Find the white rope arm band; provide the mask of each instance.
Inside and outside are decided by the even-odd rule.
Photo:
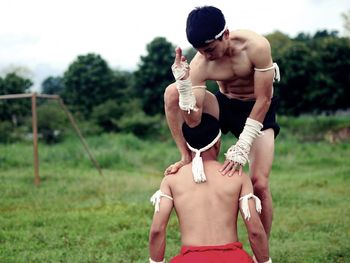
[[[187,143],[186,143],[188,147],[191,151],[195,153],[195,156],[192,161],[192,168],[193,178],[196,183],[199,183],[206,182],[206,177],[204,171],[203,162],[201,157],[200,154],[205,151],[211,148],[219,139],[221,135],[221,130],[219,130],[219,132],[215,139],[209,144],[206,146],[200,149],[199,150],[192,147]]]
[[[264,72],[274,69],[274,79],[272,80],[279,82],[280,80],[280,71],[277,63],[272,63],[274,64],[270,67],[264,69],[254,68],[255,71]]]
[[[165,263],[165,259],[164,259],[161,261],[155,261],[150,258],[149,259],[149,263]]]
[[[160,190],[159,190],[155,192],[150,199],[150,200],[155,207],[155,212],[159,212],[160,210],[160,203],[161,197],[165,197],[171,200],[172,200],[174,199],[170,196],[165,194]]]
[[[251,193],[248,194],[243,196],[238,200],[241,201],[241,208],[243,212],[245,220],[249,220],[251,216],[249,208],[248,200],[251,198],[253,198],[255,201],[255,207],[257,212],[260,213],[261,213],[262,208],[260,199],[258,197]]]
[[[253,255],[253,262],[255,263],[259,263],[256,259],[255,255]],[[261,263],[272,263],[272,259],[270,257],[269,260],[264,262]]]

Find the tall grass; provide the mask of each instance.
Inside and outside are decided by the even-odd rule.
[[[88,137],[87,142],[93,154],[103,168],[104,175],[100,176],[91,163],[77,137],[72,136],[60,144],[52,146],[40,144],[39,149],[41,185],[35,188],[32,163],[32,146],[30,142],[0,145],[0,262],[146,262],[148,257],[148,233],[153,211],[149,198],[158,187],[165,167],[178,159],[178,152],[170,137],[160,140],[142,140],[130,134],[105,134],[97,137]],[[270,242],[271,256],[275,262],[350,262],[350,209],[349,185],[350,167],[349,163],[350,151],[350,140],[332,144],[324,140],[324,133],[336,127],[350,124],[342,118],[331,119],[322,117],[315,122],[310,117],[294,118],[280,118],[282,126],[281,134],[276,141],[275,158],[270,178],[274,204],[274,219]],[[180,239],[176,217],[172,214],[167,233],[167,260],[179,252]],[[246,249],[251,252],[242,220],[239,219],[239,235]],[[234,141],[230,135],[224,135],[222,152],[226,150]]]

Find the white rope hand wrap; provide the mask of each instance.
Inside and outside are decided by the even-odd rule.
[[[273,79],[274,83],[275,81],[279,82],[280,80],[280,71],[278,66],[277,63],[273,63],[273,65],[271,67],[263,69],[255,68],[253,69],[256,71],[263,72],[268,71],[274,69],[274,77]]]
[[[192,84],[190,78],[183,80],[182,79],[186,74],[189,69],[189,65],[186,61],[182,61],[179,67],[175,64],[173,64],[171,68],[176,82],[177,89],[179,93],[179,105],[180,109],[186,111],[187,111],[189,115],[191,110],[195,111],[199,110],[196,107],[196,99],[193,93],[192,86]]]
[[[193,152],[195,152],[195,156],[192,161],[192,169],[193,177],[195,182],[198,183],[206,182],[206,177],[204,171],[203,162],[201,157],[200,154],[205,151],[209,149],[217,142],[221,135],[221,131],[219,129],[219,132],[217,136],[211,143],[204,147],[200,149],[199,150],[192,147],[187,143],[188,148]]]
[[[260,213],[261,213],[262,208],[260,199],[251,193],[248,194],[242,197],[238,200],[241,201],[241,208],[243,212],[245,220],[249,220],[251,216],[249,208],[248,200],[251,198],[254,198],[255,200],[255,207],[257,212]]]
[[[247,118],[243,131],[242,131],[236,144],[230,147],[225,155],[226,159],[232,161],[241,165],[244,166],[248,160],[248,156],[250,151],[251,146],[255,138],[263,134],[260,130],[264,126],[259,122],[250,118]]]
[[[150,199],[151,203],[155,206],[155,212],[159,212],[160,210],[160,203],[161,197],[165,197],[171,200],[172,200],[174,199],[170,196],[165,194],[160,190],[159,190],[155,192]]]
[[[164,258],[162,261],[155,261],[150,258],[149,259],[149,263],[165,263],[165,262]]]

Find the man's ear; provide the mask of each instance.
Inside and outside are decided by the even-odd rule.
[[[223,36],[226,40],[228,38],[230,33],[229,30],[230,29],[226,29],[223,34]]]

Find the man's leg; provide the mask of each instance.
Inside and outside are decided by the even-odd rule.
[[[188,113],[183,111],[179,108],[179,94],[175,82],[167,87],[165,91],[164,96],[165,113],[168,125],[174,140],[180,152],[181,156],[181,160],[169,166],[165,171],[165,175],[176,173],[178,170],[180,168],[191,161],[191,154],[189,150],[183,137],[182,130],[181,128],[184,121],[184,114]],[[203,112],[208,113],[219,119],[219,106],[216,98],[213,94],[206,90],[202,107],[199,107],[197,114],[201,114]],[[197,96],[196,91],[194,89],[195,96]]]
[[[258,196],[262,203],[262,212],[260,217],[266,233],[269,238],[271,229],[273,216],[272,198],[269,186],[269,176],[271,169],[274,157],[274,133],[273,129],[268,129],[263,131],[265,134],[257,138],[256,138],[252,146],[250,154],[250,173],[254,189],[254,194]]]
[[[171,132],[173,138],[181,155],[181,160],[171,165],[166,169],[164,173],[165,175],[170,174],[176,173],[179,168],[188,163],[191,162],[191,154],[189,150],[183,137],[181,126],[184,121],[181,110],[179,107],[179,94],[175,83],[168,85],[165,91],[164,96],[164,101],[165,115],[167,120],[168,126]]]

